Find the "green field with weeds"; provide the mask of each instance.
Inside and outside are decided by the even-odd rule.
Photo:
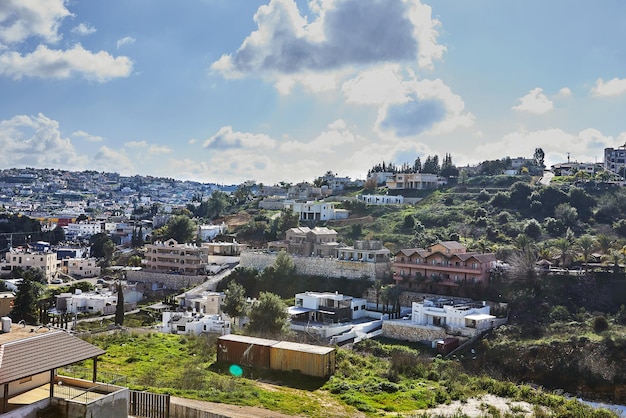
[[[525,401],[537,406],[537,411],[549,411],[550,416],[570,416],[605,417],[613,415],[603,410],[597,410],[553,394],[522,385],[466,374],[459,363],[432,357],[431,352],[394,344],[386,344],[373,340],[368,340],[356,345],[353,350],[338,349],[336,373],[326,381],[293,373],[281,373],[264,370],[245,369],[242,377],[230,376],[227,365],[215,363],[216,336],[184,336],[146,332],[117,331],[117,332],[90,336],[85,339],[107,351],[98,361],[98,371],[104,375],[108,373],[127,376],[126,385],[133,389],[144,390],[207,401],[265,408],[287,414],[313,417],[344,416],[424,416],[426,409],[455,401],[466,402],[469,398],[489,393],[515,400]],[[88,377],[91,365],[87,361],[83,369]],[[489,413],[489,405],[485,405],[486,416],[500,416]]]

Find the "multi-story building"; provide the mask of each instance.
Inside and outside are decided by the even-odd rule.
[[[94,258],[68,258],[62,260],[63,269],[65,269],[67,274],[73,277],[85,278],[90,277],[96,277],[100,275],[101,271],[101,267],[97,265],[97,260]]]
[[[317,201],[298,202],[291,200],[293,201],[285,201],[284,206],[285,208],[289,208],[299,215],[299,219],[302,221],[324,221],[342,219],[347,219],[349,216],[349,211],[342,209],[335,209],[335,203],[331,202]]]
[[[221,224],[217,225],[210,224],[206,225],[202,225],[198,226],[197,237],[202,241],[211,241],[218,235],[227,233],[227,226],[223,221]]]
[[[295,306],[289,309],[292,315],[300,320],[328,323],[337,323],[367,317],[366,307],[367,303],[365,298],[357,298],[336,293],[324,292],[304,292],[295,295]]]
[[[413,190],[432,189],[438,187],[440,183],[438,176],[436,174],[424,173],[398,173],[387,179],[386,184],[389,190]]]
[[[617,148],[604,148],[604,168],[619,175],[626,166],[626,144]]]
[[[413,324],[424,326],[432,326],[444,328],[449,331],[458,331],[469,330],[470,334],[494,327],[495,323],[496,317],[490,314],[490,307],[484,303],[478,303],[464,299],[438,298],[425,299],[423,302],[413,302],[411,320]]]
[[[208,261],[209,248],[204,246],[199,247],[194,244],[179,244],[175,239],[171,239],[164,242],[158,241],[152,244],[146,244],[145,258],[143,260],[146,270],[155,272],[168,273],[174,273],[190,275],[200,275],[205,273]]]
[[[185,309],[189,309],[199,313],[211,315],[222,315],[221,307],[224,302],[225,295],[224,292],[205,291],[201,293],[185,293],[176,297],[178,301],[180,308]]]
[[[468,252],[465,246],[455,241],[444,241],[425,249],[419,248],[403,249],[396,253],[393,263],[393,277],[396,282],[408,283],[410,288],[413,282],[428,279],[446,285],[457,285],[463,282],[476,283],[483,283],[487,282],[496,263],[496,256],[492,253],[483,254],[475,252]]]
[[[383,245],[381,241],[371,240],[358,240],[354,242],[354,246],[340,246],[335,249],[336,254],[335,255],[338,260],[345,261],[369,262],[385,264],[389,263],[390,259],[390,251],[385,247]]]
[[[281,241],[272,242],[267,245],[270,250],[283,250],[290,254],[306,256],[318,256],[320,257],[333,256],[335,248],[339,245],[336,241],[337,239],[337,232],[331,229],[324,227],[317,227],[313,228],[305,227],[295,227],[286,231],[286,236],[285,240]]]
[[[103,227],[102,223],[98,222],[82,222],[78,223],[69,223],[67,226],[63,228],[67,237],[72,238],[88,238],[96,234],[103,232]]]
[[[54,252],[38,252],[23,248],[13,248],[5,254],[5,259],[3,263],[0,263],[2,270],[7,271],[12,271],[19,268],[23,270],[26,270],[30,268],[40,268],[44,271],[46,280],[49,281],[56,277],[61,269],[61,262],[57,258],[57,254]]]

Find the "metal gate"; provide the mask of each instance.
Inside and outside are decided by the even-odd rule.
[[[156,418],[169,418],[170,408],[170,394],[158,394],[147,392],[129,390],[129,403],[128,414],[135,417]]]

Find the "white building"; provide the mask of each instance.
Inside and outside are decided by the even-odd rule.
[[[223,222],[219,225],[211,225],[213,224],[206,225],[202,225],[198,226],[198,230],[197,232],[198,238],[202,241],[211,241],[218,235],[227,233],[227,225]]]
[[[89,277],[98,277],[101,272],[101,267],[97,265],[97,260],[94,258],[70,258],[62,260],[63,264],[67,269],[67,274],[74,277],[88,278]]]
[[[285,208],[289,208],[299,215],[299,219],[303,221],[323,221],[343,219],[347,219],[349,216],[349,211],[347,210],[335,208],[335,203],[331,202],[317,201],[308,201],[304,203],[292,201],[285,201],[284,206]]]
[[[478,303],[466,300],[459,300],[448,298],[434,298],[430,299],[425,299],[422,303],[416,302],[412,302],[412,311],[411,322],[416,325],[441,327],[451,331],[471,331],[472,332],[486,330],[494,327],[495,316],[490,315],[490,307],[484,303]]]
[[[290,308],[289,314],[297,316],[299,320],[303,320],[319,322],[332,323],[363,318],[368,316],[366,311],[367,301],[363,298],[357,298],[336,293],[326,292],[304,292],[295,295],[295,306]]]
[[[216,333],[222,335],[230,334],[231,330],[230,326],[230,322],[223,320],[220,315],[212,315],[198,314],[194,312],[177,312],[165,311],[162,315],[162,326],[158,329],[162,332],[177,334],[193,334],[198,335],[202,333]]]
[[[80,289],[76,289],[74,294],[70,293],[62,293],[56,296],[57,300],[56,307],[57,312],[98,314],[107,315],[114,314],[116,310],[118,295],[111,291],[82,292]],[[143,293],[137,289],[137,285],[123,285],[124,299],[124,310],[129,311],[135,309],[138,302],[143,299]]]
[[[78,223],[71,223],[63,228],[65,232],[66,236],[73,238],[76,237],[81,237],[88,238],[99,233],[103,232],[103,224],[99,222],[92,222],[88,223],[84,222]]]

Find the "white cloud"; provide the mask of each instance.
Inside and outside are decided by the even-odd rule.
[[[596,96],[618,96],[624,94],[626,91],[626,79],[614,78],[606,82],[601,78],[596,81],[596,86],[592,89],[592,93]]]
[[[125,143],[124,146],[128,148],[142,148],[144,149],[148,147],[148,145],[147,141],[143,140],[145,141],[130,141]]]
[[[493,142],[482,143],[464,155],[470,164],[490,159],[497,159],[505,157],[531,156],[535,148],[539,147],[543,149],[546,155],[546,165],[567,161],[567,152],[572,160],[587,162],[602,160],[604,148],[615,145],[615,139],[610,136],[606,136],[596,129],[586,129],[576,133],[570,133],[560,129],[548,129],[527,132],[523,130],[512,132]]]
[[[42,168],[82,169],[86,165],[87,159],[77,153],[70,139],[61,137],[58,122],[51,119],[40,113],[36,116],[19,115],[7,120],[0,121],[0,147],[3,151],[0,155],[0,166],[6,167],[27,166]]]
[[[100,136],[92,135],[84,131],[80,130],[73,133],[72,134],[73,137],[75,137],[83,139],[89,142],[100,142],[104,140],[104,138]]]
[[[343,148],[349,147],[358,142],[365,143],[365,139],[355,134],[348,130],[343,120],[337,120],[329,125],[328,129],[319,134],[316,138],[309,142],[294,141],[294,140],[283,143],[279,147],[279,151],[293,155],[309,155],[332,154]]]
[[[148,151],[151,155],[162,154],[168,154],[172,152],[172,151],[171,147],[152,144],[152,145],[149,146]]]
[[[65,79],[75,74],[81,74],[85,79],[101,82],[105,82],[113,78],[130,76],[133,64],[131,60],[126,56],[113,57],[108,52],[102,51],[94,53],[83,48],[79,43],[67,50],[52,50],[43,45],[39,45],[34,52],[23,55],[17,52],[8,51],[0,54],[0,75],[11,77],[15,79],[20,79],[25,76],[32,77]]]
[[[400,72],[399,66],[395,65],[385,65],[362,72],[355,77],[343,83],[342,90],[348,103],[365,104],[381,104],[389,102],[396,103],[401,102],[405,100],[406,88]]]
[[[123,46],[133,44],[136,40],[135,38],[128,36],[118,40],[116,44],[117,48],[118,49]]]
[[[571,97],[573,93],[572,92],[568,87],[564,87],[560,89],[556,97],[559,98],[564,98]]]
[[[75,27],[70,31],[78,35],[85,36],[92,34],[96,32],[96,28],[94,28],[94,27],[84,23],[81,23]]]
[[[65,8],[65,0],[2,0],[0,3],[0,42],[11,44],[15,44],[20,43],[31,37],[38,37],[49,43],[57,42],[61,37],[58,31],[62,20],[66,17],[73,15]]]
[[[465,111],[465,105],[461,97],[453,93],[450,88],[439,79],[433,80],[414,80],[402,82],[404,90],[404,99],[386,103],[380,108],[376,124],[377,130],[382,135],[386,132],[398,137],[413,137],[423,133],[434,134],[440,134],[450,132],[461,127],[471,127],[474,123],[474,116],[470,113]]]
[[[277,142],[266,135],[238,132],[234,132],[231,126],[227,126],[221,128],[216,134],[205,141],[202,147],[213,150],[240,149],[262,149],[266,150],[275,148]]]
[[[372,0],[365,2],[361,0],[320,0],[308,3],[315,20],[309,22],[300,13],[294,0],[272,0],[269,4],[260,7],[254,17],[258,29],[249,35],[233,55],[224,55],[212,65],[212,69],[222,73],[226,77],[263,74],[277,76],[308,74],[323,71],[336,71],[347,67],[355,68],[389,62],[417,63],[423,67],[431,67],[433,61],[441,57],[446,48],[436,43],[439,22],[432,19],[430,7],[413,0]]]
[[[531,90],[528,94],[518,99],[519,105],[511,107],[514,110],[521,111],[536,114],[544,114],[552,110],[554,106],[552,101],[546,97],[543,93],[543,89],[539,88],[536,88]]]
[[[98,171],[115,172],[124,175],[128,175],[135,174],[135,168],[133,164],[125,151],[117,151],[106,146],[102,146],[95,155],[89,166]]]

